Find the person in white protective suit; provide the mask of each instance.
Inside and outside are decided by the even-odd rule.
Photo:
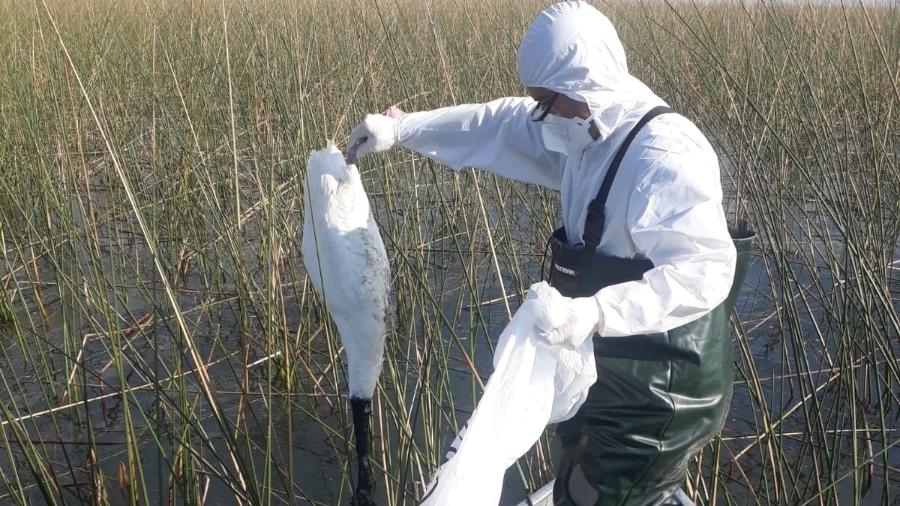
[[[459,105],[430,111],[367,116],[352,132],[349,144],[353,158],[401,145],[458,170],[469,165],[512,179],[560,190],[563,227],[554,233],[549,283],[567,297],[568,315],[561,327],[535,329],[548,342],[577,345],[592,337],[599,376],[577,416],[556,428],[566,450],[554,490],[554,504],[666,504],[684,481],[688,459],[721,428],[730,403],[733,368],[729,314],[733,300],[733,291],[749,253],[749,234],[732,239],[724,216],[718,159],[706,138],[691,121],[667,108],[666,103],[628,71],[624,49],[610,20],[586,2],[562,2],[543,10],[527,31],[518,49],[518,73],[529,96],[501,98],[487,103]]]

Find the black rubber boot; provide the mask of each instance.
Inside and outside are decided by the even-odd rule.
[[[369,461],[370,431],[369,421],[371,412],[371,399],[350,397],[350,402],[352,413],[357,455],[357,483],[352,502],[353,506],[375,506],[373,497],[374,481]]]

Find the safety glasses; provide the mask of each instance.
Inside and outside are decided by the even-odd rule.
[[[538,101],[534,107],[529,113],[529,117],[531,121],[539,122],[544,120],[546,116],[550,113],[555,102],[559,95],[559,93],[554,93],[554,95],[545,103]]]

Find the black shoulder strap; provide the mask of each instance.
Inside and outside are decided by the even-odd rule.
[[[605,206],[614,180],[622,160],[634,138],[644,125],[658,115],[673,112],[668,106],[657,106],[646,113],[634,126],[623,141],[610,164],[597,196],[588,204],[588,212],[585,224],[583,236],[585,244],[595,247],[602,239],[605,217]]]

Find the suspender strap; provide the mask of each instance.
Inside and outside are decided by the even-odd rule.
[[[591,201],[588,206],[588,211],[583,234],[584,242],[588,247],[595,248],[602,238],[605,218],[605,207],[615,177],[628,148],[642,127],[656,116],[674,111],[667,106],[657,106],[650,110],[638,121],[625,138],[615,154],[608,169],[596,198]]]

